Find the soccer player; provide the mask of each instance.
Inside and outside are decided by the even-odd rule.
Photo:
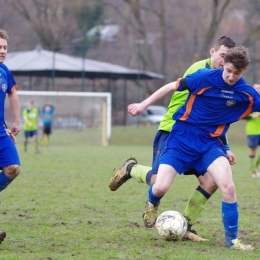
[[[6,57],[8,46],[8,33],[4,30],[0,29],[0,90],[0,100],[1,98],[0,107],[0,170],[0,192],[7,188],[8,185],[19,175],[20,171],[20,161],[19,157],[18,152],[15,145],[16,141],[15,136],[19,133],[20,129],[20,106],[18,97],[16,91],[18,87],[11,73],[7,67],[3,63]],[[5,113],[4,115],[5,107],[5,100],[7,94],[9,101],[14,117],[13,122],[10,130],[6,128],[5,121]],[[0,231],[0,243],[5,239],[6,235],[6,231]]]
[[[28,105],[28,107],[23,110],[23,115],[24,123],[23,127],[24,131],[24,151],[27,151],[28,140],[31,136],[33,138],[35,145],[35,153],[39,153],[38,136],[38,110],[35,106],[34,101],[30,101]]]
[[[259,155],[256,161],[255,160],[257,149],[257,148],[260,144],[260,114],[259,112],[255,112],[250,115],[246,118],[246,127],[247,143],[249,148],[250,168],[250,169],[252,173],[252,178],[258,178],[260,177],[260,173],[258,167],[260,163],[260,157]],[[260,84],[254,84],[254,88],[256,89],[259,94],[260,92]]]
[[[49,145],[50,135],[52,132],[52,124],[54,113],[54,109],[55,109],[53,105],[50,105],[48,104],[43,106],[42,111],[43,129],[43,134],[41,140],[41,145]]]
[[[169,135],[175,120],[172,119],[172,115],[184,104],[189,92],[187,90],[182,92],[177,92],[173,95],[169,104],[167,112],[160,124],[159,128],[155,136],[153,146],[153,159],[152,168],[150,167],[137,164],[137,161],[133,158],[126,160],[121,169],[114,174],[110,181],[109,187],[113,191],[117,190],[122,184],[132,177],[138,180],[138,182],[145,183],[152,185],[155,181],[159,165],[159,157],[163,151],[164,145]],[[186,237],[196,241],[202,241],[198,236],[194,236],[190,232],[196,233],[192,228],[203,209],[207,201],[217,189],[217,186],[211,176],[207,173],[203,176],[199,175],[195,170],[191,170],[183,174],[186,175],[195,175],[199,181],[199,185],[191,195],[189,199],[185,210],[184,215],[188,221],[188,230]],[[228,49],[235,46],[235,42],[230,37],[222,36],[215,41],[210,51],[210,58],[196,62],[185,72],[184,77],[202,68],[215,68],[213,69],[223,68],[224,56]],[[231,151],[226,139],[223,137],[224,143],[225,141],[228,158],[231,164],[235,164],[235,156]]]
[[[202,69],[184,78],[166,85],[161,88],[141,103],[128,105],[128,112],[134,116],[140,114],[150,105],[156,102],[161,98],[171,92],[189,90],[189,94],[185,103],[172,117],[176,121],[165,145],[165,149],[160,157],[160,164],[155,184],[151,186],[148,191],[148,198],[145,210],[143,216],[144,223],[146,227],[150,228],[154,226],[156,220],[157,210],[161,200],[170,187],[176,175],[187,171],[194,168],[198,174],[203,175],[208,172],[215,182],[220,190],[222,197],[222,219],[224,227],[225,246],[231,248],[241,250],[253,250],[254,246],[242,244],[237,238],[238,226],[238,211],[235,187],[233,180],[231,167],[228,161],[225,149],[225,147],[218,137],[225,135],[229,128],[230,124],[244,118],[253,112],[260,111],[260,94],[242,78],[250,63],[248,51],[244,46],[238,46],[228,50],[224,58],[224,69],[211,70],[207,69]]]

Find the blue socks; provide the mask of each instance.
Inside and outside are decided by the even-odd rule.
[[[4,190],[9,184],[12,180],[7,177],[3,171],[1,172],[0,173],[0,191]]]
[[[152,189],[153,185],[151,185],[148,191],[149,201],[149,202],[155,206],[157,206],[160,202],[160,201],[163,196],[158,197],[153,194]]]
[[[148,172],[146,176],[146,182],[149,186],[150,185],[151,179],[151,178],[153,174],[152,170],[148,171]]]
[[[238,218],[239,214],[238,211],[238,207],[237,202],[233,203],[227,203],[222,201],[222,219],[225,231],[225,240],[226,246],[232,246],[232,240],[237,238],[238,226]]]

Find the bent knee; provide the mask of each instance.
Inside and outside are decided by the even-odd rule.
[[[157,176],[157,174],[153,174],[150,181],[149,185],[151,185],[155,183]]]
[[[4,166],[3,170],[7,176],[11,179],[13,179],[17,177],[20,173],[21,168],[20,165],[13,165],[5,167]]]
[[[155,186],[154,184],[153,188],[153,192],[158,196],[162,196],[167,192],[168,188],[169,187],[161,186]]]
[[[231,184],[229,184],[224,187],[223,187],[222,191],[224,192],[222,193],[229,197],[234,197],[235,193],[235,186],[232,182]]]

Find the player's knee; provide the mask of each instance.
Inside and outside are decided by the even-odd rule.
[[[235,193],[235,185],[232,183],[226,186],[228,187],[226,188],[227,192],[227,193],[231,195]]]
[[[9,178],[13,180],[14,179],[20,174],[21,167],[18,165],[12,165],[7,167],[6,168],[5,166],[4,171]]]
[[[153,174],[151,177],[149,185],[153,185],[154,184],[156,180],[157,174]]]
[[[221,188],[222,192],[222,193],[224,200],[228,202],[230,200],[228,199],[234,200],[235,198],[235,187],[234,183],[229,183],[227,184],[223,187]]]
[[[154,184],[153,189],[154,193],[158,196],[162,196],[167,192],[168,188],[169,187],[163,186],[157,186],[159,185],[155,186]]]

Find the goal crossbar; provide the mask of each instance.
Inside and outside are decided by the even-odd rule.
[[[51,91],[21,91],[17,91],[18,96],[42,96],[63,97],[100,97],[105,99],[105,104],[102,105],[102,111],[100,115],[102,119],[102,145],[106,146],[109,145],[110,140],[111,136],[111,127],[112,123],[111,118],[112,111],[111,104],[111,93],[105,92],[73,92]]]

